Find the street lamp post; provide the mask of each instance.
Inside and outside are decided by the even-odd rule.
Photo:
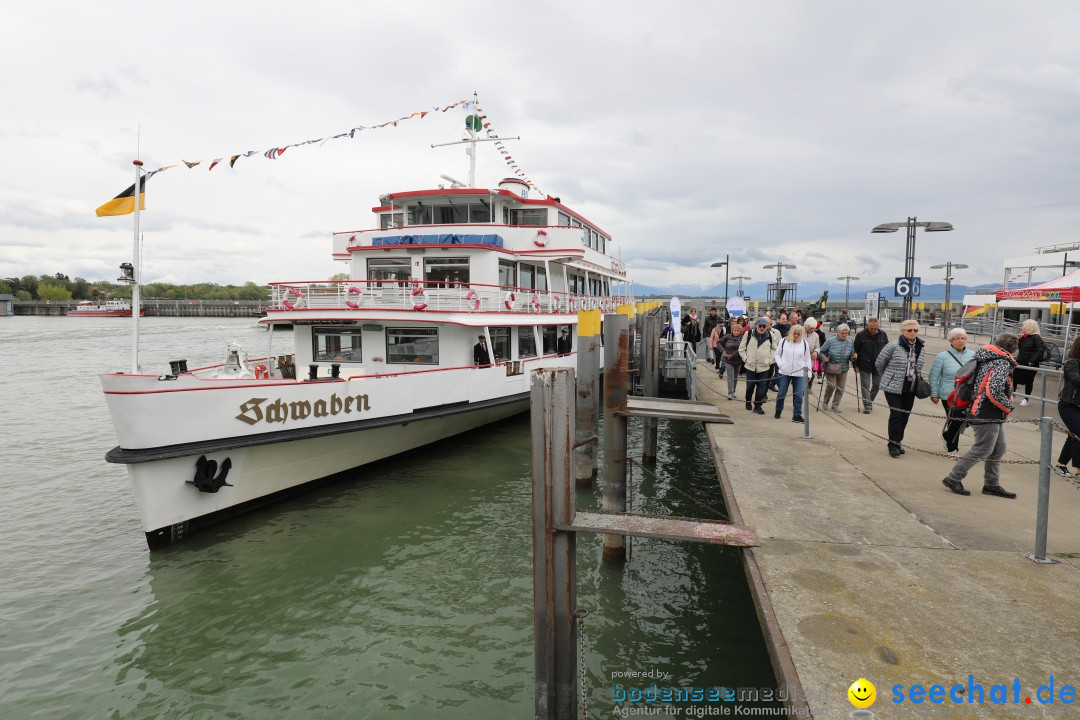
[[[952,269],[965,269],[970,266],[960,263],[947,262],[942,264],[931,265],[931,269],[946,269],[945,279],[946,283],[945,308],[944,330],[947,334],[951,321],[951,291]]]
[[[744,280],[748,281],[751,280],[751,277],[743,275],[733,277],[730,279],[737,280],[739,283],[737,293],[739,297],[743,297],[743,282]]]
[[[917,227],[923,227],[926,232],[949,231],[954,229],[950,223],[946,222],[917,221],[916,217],[911,217],[905,222],[886,223],[878,225],[872,229],[871,233],[890,233],[895,232],[901,227],[907,228],[907,243],[905,261],[905,277],[914,277],[915,232]],[[910,293],[904,296],[903,305],[903,320],[911,317],[912,297]]]
[[[859,277],[847,275],[838,277],[837,279],[846,281],[845,284],[845,301],[844,306],[845,312],[848,308],[849,300],[849,296],[850,282],[853,280],[859,280]]]
[[[729,255],[725,255],[725,261],[719,261],[712,264],[712,267],[719,267],[723,266],[725,269],[725,297],[724,295],[725,311],[728,302],[729,286],[728,276],[729,272]]]

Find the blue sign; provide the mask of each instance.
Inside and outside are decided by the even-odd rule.
[[[921,291],[921,277],[899,277],[895,279],[894,288],[894,295],[897,297],[916,297],[920,295]]]

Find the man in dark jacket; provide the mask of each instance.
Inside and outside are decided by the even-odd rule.
[[[861,392],[863,408],[862,412],[866,414],[870,413],[880,388],[881,373],[876,370],[876,363],[879,353],[888,343],[888,338],[885,332],[879,328],[879,320],[875,317],[868,317],[867,322],[867,327],[856,334],[854,341],[853,360],[855,358],[861,386]]]
[[[975,383],[976,392],[968,413],[975,440],[973,446],[956,463],[942,483],[953,492],[960,495],[971,495],[964,487],[962,481],[970,469],[979,461],[984,461],[984,479],[983,494],[1011,499],[1017,496],[1000,486],[1000,463],[1007,451],[1004,429],[1006,420],[1014,408],[1012,371],[1018,365],[1013,355],[1018,349],[1017,335],[1002,332],[993,344],[984,346],[974,353],[977,364]]]

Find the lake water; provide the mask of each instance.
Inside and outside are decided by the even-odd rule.
[[[96,373],[130,368],[130,319],[0,317],[0,419],[3,435],[0,534],[0,718],[532,718],[533,712],[529,431],[526,416],[359,470],[350,478],[198,534],[176,547],[148,552],[124,467],[105,463],[104,455],[116,442]],[[775,687],[736,550],[637,538],[626,565],[601,562],[598,536],[578,539],[578,606],[589,610],[585,643],[590,716],[608,717],[627,704],[612,700],[612,673],[627,670],[663,672],[671,686]],[[638,511],[717,517],[721,496],[700,424],[661,422],[658,471],[633,470],[633,508]],[[169,360],[187,358],[192,367],[223,360],[226,343],[236,339],[253,355],[265,355],[270,334],[248,319],[145,318],[140,322],[143,371],[166,373]],[[274,353],[291,352],[292,333],[273,332]],[[598,504],[598,488],[579,493],[579,507]]]

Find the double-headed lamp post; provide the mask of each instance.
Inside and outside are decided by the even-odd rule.
[[[774,300],[779,304],[779,300],[781,296],[782,272],[783,269],[796,269],[797,266],[793,264],[789,264],[778,261],[777,263],[765,265],[764,264],[763,269],[771,269],[775,268],[777,272],[776,286],[775,289],[776,294]]]
[[[729,255],[725,255],[725,261],[714,262],[710,267],[719,267],[723,266],[725,269],[725,297],[724,295],[725,311],[728,301],[729,285],[728,277],[729,271]]]
[[[917,227],[923,227],[926,232],[951,231],[955,228],[948,222],[917,221],[916,217],[909,217],[906,222],[885,223],[878,225],[872,229],[872,233],[890,233],[895,232],[901,227],[907,227],[907,244],[905,262],[905,277],[914,277],[915,232]],[[906,294],[903,301],[903,320],[911,318],[912,295]]]
[[[739,282],[737,293],[738,293],[739,297],[743,297],[743,280],[748,281],[752,279],[750,276],[740,275],[730,278]]]
[[[965,269],[969,267],[967,264],[947,262],[942,264],[931,265],[931,269],[946,269],[945,281],[946,281],[944,332],[947,333],[951,322],[951,296],[950,292],[951,288],[952,270],[957,269]]]
[[[848,308],[850,283],[853,280],[859,280],[859,277],[855,276],[845,275],[847,276],[841,276],[836,279],[845,281],[845,301],[844,306],[845,312]]]

